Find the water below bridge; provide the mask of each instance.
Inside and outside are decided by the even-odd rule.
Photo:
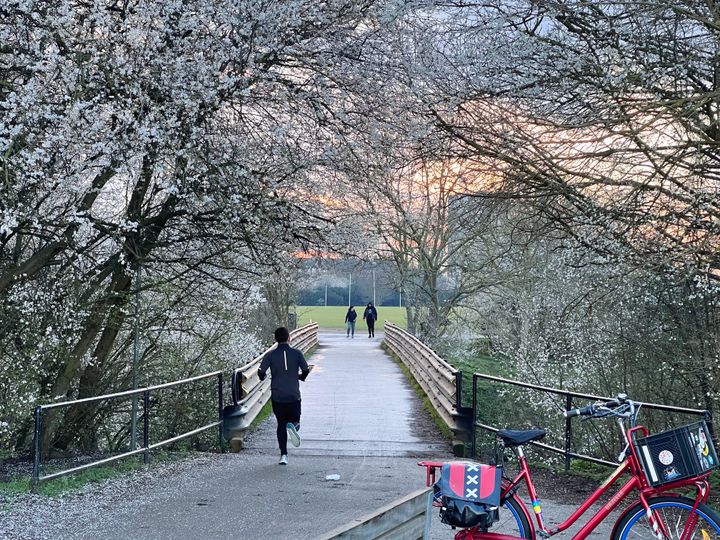
[[[153,465],[135,482],[132,478],[92,488],[68,498],[60,504],[34,499],[27,508],[11,509],[1,520],[16,520],[9,529],[12,538],[125,539],[173,539],[188,538],[219,539],[312,538],[350,522],[424,486],[424,469],[417,466],[418,459],[450,459],[450,444],[441,437],[399,367],[380,349],[382,335],[370,340],[360,332],[351,340],[342,333],[320,333],[320,345],[308,361],[316,366],[302,387],[301,448],[290,447],[289,466],[278,466],[279,453],[276,441],[274,416],[266,420],[247,439],[244,450],[236,454],[213,455],[175,465],[166,473],[161,465]],[[434,517],[432,539],[452,538],[453,532]],[[544,501],[547,517],[569,515],[569,507]],[[46,535],[48,521],[52,521],[51,536]],[[327,475],[339,475],[340,480],[327,480]],[[608,538],[607,531],[596,538]]]

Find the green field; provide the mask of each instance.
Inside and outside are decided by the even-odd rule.
[[[341,306],[297,306],[296,310],[298,318],[298,326],[302,326],[312,321],[318,323],[321,329],[344,329],[345,325],[344,321],[347,307]],[[406,315],[405,308],[380,306],[376,308],[378,312],[378,321],[376,321],[375,329],[381,332],[384,328],[384,322],[388,321],[406,329]],[[362,333],[367,327],[361,316],[366,306],[356,306],[355,310],[358,314],[355,329],[356,333]]]

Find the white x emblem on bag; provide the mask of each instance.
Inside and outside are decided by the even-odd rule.
[[[466,471],[471,472],[477,472],[479,469],[480,468],[476,465],[467,465],[466,467]]]
[[[466,492],[466,498],[477,498],[477,489],[467,489]]]
[[[471,484],[478,485],[478,476],[472,476],[468,475],[466,478],[466,484],[471,485]]]

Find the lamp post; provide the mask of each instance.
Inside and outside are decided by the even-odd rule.
[[[373,305],[375,306],[377,305],[376,298],[376,283],[375,274],[375,270],[373,267],[372,271],[373,289]]]
[[[352,305],[351,300],[351,293],[352,277],[352,273],[349,274],[348,293],[348,307]]]

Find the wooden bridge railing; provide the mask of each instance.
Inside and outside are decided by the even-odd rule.
[[[458,370],[440,357],[431,349],[410,333],[391,323],[385,321],[385,342],[392,352],[399,358],[412,374],[432,404],[434,409],[453,433],[455,454],[464,455],[464,443],[470,440],[471,424],[470,409],[462,406],[461,402],[462,388],[462,372]]]

